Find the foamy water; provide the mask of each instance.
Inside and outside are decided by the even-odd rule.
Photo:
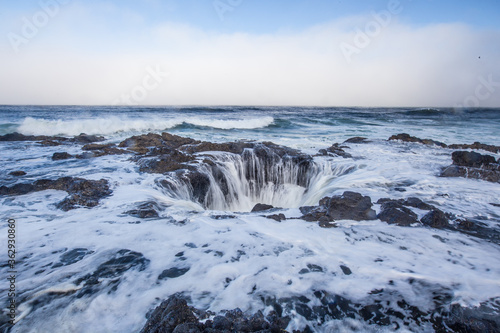
[[[2,221],[12,217],[17,221],[18,271],[17,281],[18,321],[11,332],[138,332],[146,321],[145,314],[173,293],[183,293],[194,307],[216,311],[238,307],[250,314],[261,309],[265,314],[273,309],[263,299],[305,296],[311,300],[309,306],[320,305],[313,292],[324,291],[364,304],[371,304],[377,296],[372,292],[380,289],[393,306],[402,299],[423,311],[433,311],[435,294],[450,296],[448,302],[470,307],[500,299],[500,248],[498,244],[457,232],[420,227],[399,227],[379,221],[337,221],[338,228],[326,229],[300,219],[299,205],[316,205],[323,196],[341,194],[347,190],[370,196],[373,202],[384,197],[396,199],[414,196],[460,217],[476,219],[497,230],[500,219],[500,208],[489,203],[500,204],[500,185],[480,180],[438,177],[441,168],[451,164],[451,150],[415,144],[385,141],[391,135],[401,132],[451,143],[496,142],[500,122],[480,119],[475,123],[469,119],[424,115],[411,121],[403,116],[363,116],[363,123],[355,124],[344,114],[321,110],[311,114],[273,109],[224,115],[222,111],[189,111],[184,119],[178,109],[163,116],[156,111],[124,115],[122,111],[95,118],[86,116],[79,119],[77,112],[57,119],[27,111],[20,115],[3,112],[3,124],[11,124],[22,134],[53,135],[99,134],[114,142],[130,134],[165,131],[199,139],[226,141],[241,139],[270,140],[314,154],[319,150],[350,136],[367,136],[374,141],[364,144],[345,144],[353,158],[315,156],[314,161],[319,168],[308,189],[292,187],[278,191],[271,187],[256,197],[248,197],[236,206],[215,205],[207,208],[182,196],[176,197],[157,184],[167,175],[140,173],[127,154],[82,160],[51,161],[52,153],[63,151],[76,154],[81,151],[78,145],[43,147],[31,142],[1,142],[1,185],[67,176],[109,180],[113,193],[93,209],[82,208],[64,212],[53,206],[67,196],[65,192],[50,190],[12,197],[0,197]],[[76,298],[83,286],[74,282],[94,271],[122,248],[142,254],[149,262],[143,270],[131,269],[121,274],[118,285],[104,277],[92,292]],[[288,331],[309,326],[318,332],[341,331],[391,332],[397,329],[395,325],[381,327],[350,319],[329,321],[321,325],[293,312]],[[283,213],[288,219],[280,223],[249,211],[258,200],[284,207],[272,213]],[[159,208],[159,218],[141,219],[124,214],[145,202],[155,202]],[[64,253],[77,248],[89,250],[83,259],[65,266],[54,267]],[[190,269],[181,277],[158,280],[165,269]],[[431,326],[404,326],[400,319],[401,331],[432,332]],[[28,174],[19,180],[7,174],[15,170],[24,170]],[[5,278],[1,283],[0,302],[7,303]],[[238,171],[230,169],[236,162],[220,158],[236,179]],[[8,228],[2,223],[0,236],[5,244]],[[353,273],[346,276],[340,265],[348,267]],[[0,267],[1,276],[7,276],[7,266]],[[309,266],[322,268],[303,273]]]

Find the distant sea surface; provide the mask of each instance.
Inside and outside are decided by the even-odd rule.
[[[146,314],[163,300],[176,293],[184,295],[194,307],[215,312],[238,307],[249,314],[260,310],[268,315],[276,301],[291,318],[288,330],[309,328],[316,332],[343,331],[393,332],[400,327],[413,332],[433,332],[432,326],[411,321],[413,308],[401,306],[402,301],[430,314],[438,307],[436,296],[447,306],[454,304],[472,308],[481,304],[500,304],[500,248],[499,243],[456,232],[419,226],[400,227],[377,220],[363,221],[337,221],[337,228],[323,229],[318,224],[302,221],[299,207],[318,205],[321,198],[353,191],[369,196],[374,203],[383,198],[402,199],[416,197],[458,217],[474,220],[492,230],[500,231],[500,184],[475,179],[439,177],[441,169],[451,164],[451,150],[437,146],[386,140],[399,132],[451,144],[480,142],[500,146],[500,109],[285,107],[198,107],[0,106],[0,135],[17,132],[21,134],[72,137],[83,133],[105,137],[104,143],[118,143],[132,136],[165,132],[198,140],[220,143],[244,140],[250,142],[270,142],[295,149],[311,156],[318,167],[314,182],[308,189],[294,184],[266,184],[256,196],[247,196],[242,189],[229,205],[223,202],[204,205],[186,194],[174,193],[159,185],[174,175],[142,172],[129,154],[78,159],[52,160],[53,153],[81,154],[83,145],[69,142],[58,146],[44,146],[32,141],[0,142],[0,187],[68,176],[109,182],[112,192],[95,207],[63,211],[55,205],[68,195],[64,191],[49,190],[14,196],[0,196],[0,239],[6,244],[8,218],[14,218],[17,224],[17,323],[10,332],[138,332],[146,321]],[[314,306],[323,306],[317,292],[340,296],[355,304],[381,304],[403,314],[378,323],[358,316],[339,318],[314,316]],[[145,259],[110,277],[102,277],[84,294],[78,292],[86,279],[125,248]],[[257,203],[273,204],[288,219],[280,223],[249,211]],[[158,217],[140,218],[127,213],[145,203],[155,203]],[[5,278],[9,267],[2,265],[1,271],[0,303],[5,312],[9,300]],[[337,142],[351,157],[317,154]],[[366,137],[367,143],[342,143],[351,137]],[[210,158],[223,160],[229,173],[231,161],[214,153]],[[169,269],[179,276],[158,279],[160,275]],[[232,173],[228,186],[242,186]],[[11,171],[26,171],[23,177],[11,176]],[[0,327],[8,329],[5,314]],[[479,151],[499,159],[498,153]]]

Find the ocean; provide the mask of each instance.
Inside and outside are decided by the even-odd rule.
[[[0,323],[3,332],[139,332],[156,306],[174,294],[183,296],[193,308],[214,313],[237,308],[250,315],[260,311],[266,316],[273,311],[287,318],[286,331],[301,330],[317,332],[432,332],[450,326],[455,317],[482,318],[492,325],[498,324],[500,305],[500,182],[462,177],[440,177],[442,170],[452,164],[452,153],[458,149],[438,145],[387,139],[400,133],[449,145],[480,143],[500,146],[500,109],[268,107],[11,106],[0,106],[0,136],[19,133],[25,136],[59,136],[42,145],[43,139],[0,141],[0,185],[5,188],[68,177],[106,181],[110,190],[87,208],[78,204],[60,205],[74,190],[55,186],[0,196],[1,238],[3,246],[0,293],[3,314]],[[419,222],[429,211],[410,207],[418,223],[403,226],[376,219],[336,219],[330,229],[305,220],[303,207],[318,206],[324,197],[341,196],[348,190],[369,197],[376,215],[383,210],[383,198],[402,201],[413,197],[447,214],[450,227],[434,228]],[[130,148],[125,142],[133,136],[165,133],[214,144],[206,147],[222,147],[224,143],[239,142],[242,149],[239,153],[206,149],[182,152],[181,168],[171,168],[175,147],[165,147],[156,151],[92,154],[94,148],[70,139],[83,133],[103,139],[95,143],[118,149]],[[274,206],[269,211],[251,211],[257,203]],[[14,259],[6,246],[9,239],[15,239]],[[473,150],[500,159],[499,151]],[[473,315],[454,315],[456,308],[469,309]],[[186,174],[201,175],[200,181],[186,178]],[[68,153],[67,158],[55,159],[54,153]],[[466,230],[460,227],[464,220],[474,226]],[[150,166],[161,157],[164,164]],[[354,136],[367,138],[346,141]],[[15,301],[15,312],[8,307]]]

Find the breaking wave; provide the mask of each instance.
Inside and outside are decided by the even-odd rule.
[[[203,127],[208,127],[225,130],[234,129],[253,129],[264,128],[275,122],[273,117],[254,118],[229,120],[221,119],[211,119],[191,117],[182,119],[184,118],[163,119],[159,118],[141,119],[112,117],[92,119],[57,120],[37,119],[30,117],[26,117],[21,123],[17,129],[17,131],[25,135],[62,135],[73,136],[82,133],[93,135],[108,135],[123,132],[127,133],[134,132],[160,131],[174,128],[185,124]]]

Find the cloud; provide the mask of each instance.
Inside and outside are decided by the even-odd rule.
[[[124,94],[138,93],[148,73],[147,67],[160,66],[169,76],[135,102],[152,105],[307,105],[330,106],[454,106],[466,102],[470,105],[500,106],[500,70],[500,31],[478,31],[462,24],[440,24],[416,27],[395,20],[377,30],[366,30],[368,24],[374,21],[373,15],[346,18],[293,33],[281,32],[265,34],[225,33],[201,30],[192,25],[170,21],[146,27],[142,18],[125,13],[125,17],[139,25],[130,31],[123,27],[118,42],[112,26],[93,42],[91,36],[76,40],[69,47],[60,42],[64,37],[57,33],[42,35],[20,54],[15,54],[4,45],[1,55],[0,104],[110,104]],[[356,52],[347,57],[341,46],[350,45],[356,48]],[[361,35],[369,32],[369,42],[362,43]],[[103,49],[99,46],[107,43],[117,46]],[[89,15],[74,21],[93,20]],[[484,87],[484,80],[491,83]],[[63,22],[71,21],[67,16]]]

